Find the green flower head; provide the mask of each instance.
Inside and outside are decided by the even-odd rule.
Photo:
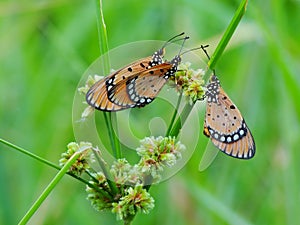
[[[59,165],[62,166],[66,165],[65,164],[71,157],[74,153],[80,150],[85,149],[70,169],[70,173],[71,172],[77,175],[80,175],[89,168],[88,160],[91,159],[91,154],[90,154],[92,147],[91,143],[85,142],[80,142],[80,144],[73,142],[72,142],[68,144],[66,152],[62,153],[61,158],[59,161]]]
[[[148,192],[140,186],[139,185],[134,187],[129,187],[126,191],[126,195],[120,198],[121,199],[117,202],[112,204],[113,208],[112,207],[112,212],[116,213],[117,217],[118,220],[122,220],[126,219],[126,218],[134,215],[139,211],[143,212],[144,213],[149,213],[154,207],[154,200]]]
[[[191,64],[191,63],[187,62],[185,63],[181,63],[178,68],[178,70],[173,78],[172,78],[174,81],[178,90],[178,91],[183,92],[184,96],[188,97],[190,102],[193,103],[197,101],[198,100],[203,100],[204,98],[205,91],[204,89],[205,83],[203,79],[204,74],[205,74],[204,70],[200,69],[196,70],[190,68]]]
[[[159,180],[160,177],[159,172],[162,171],[164,166],[170,167],[176,164],[177,160],[181,159],[181,152],[186,148],[180,142],[176,142],[174,137],[162,137],[160,136],[156,138],[154,137],[147,137],[141,141],[141,146],[137,150],[137,154],[141,156],[141,160],[138,164],[144,174],[149,174],[153,177]]]

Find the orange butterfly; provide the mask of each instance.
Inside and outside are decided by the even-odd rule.
[[[135,107],[142,107],[152,102],[158,94],[161,89],[171,76],[177,71],[177,67],[181,60],[180,54],[176,56],[169,62],[163,60],[166,45],[174,41],[174,39],[185,34],[181,33],[168,40],[160,50],[156,51],[153,55],[136,61],[116,71],[95,83],[89,90],[86,95],[86,102],[93,107],[102,111],[117,111]],[[185,36],[184,41],[190,37],[186,37]]]
[[[237,107],[233,103],[227,95],[222,88],[218,79],[215,74],[213,74],[208,85],[207,84],[207,89],[205,94],[207,98],[207,105],[204,128],[204,134],[211,139],[212,143],[219,149],[223,152],[230,156],[237,158],[244,159],[248,159],[252,158],[255,154],[255,149],[256,149],[253,137],[246,123]]]

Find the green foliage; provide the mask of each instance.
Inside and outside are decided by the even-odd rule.
[[[196,151],[186,167],[170,180],[152,188],[150,192],[155,198],[155,207],[148,215],[138,214],[133,224],[192,224],[297,224],[300,220],[297,205],[299,198],[300,183],[298,173],[300,169],[299,162],[300,111],[299,58],[300,52],[299,3],[295,1],[249,1],[246,13],[234,34],[233,38],[215,67],[223,87],[242,112],[252,132],[257,144],[257,154],[251,161],[239,161],[220,154],[209,169],[199,174],[198,166],[202,152]],[[18,1],[7,0],[0,3],[0,116],[1,120],[0,137],[19,145],[53,162],[57,162],[67,143],[74,140],[72,128],[72,103],[77,84],[81,76],[90,63],[99,56],[99,48],[94,1]],[[165,40],[175,34],[184,31],[192,37],[186,44],[187,48],[197,47],[201,44],[209,44],[208,52],[212,53],[240,2],[234,1],[191,1],[187,0],[169,1],[130,1],[105,1],[103,10],[108,33],[108,43],[110,49],[122,44],[138,40],[153,39]],[[30,159],[0,144],[0,168],[1,172],[0,187],[0,224],[16,224],[50,181],[56,171],[46,165]],[[116,224],[114,215],[98,212],[92,209],[83,192],[85,187],[75,180],[66,177],[52,193],[33,217],[30,224]],[[194,125],[202,127],[203,123]]]

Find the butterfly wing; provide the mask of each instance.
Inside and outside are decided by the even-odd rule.
[[[88,104],[97,109],[104,111],[116,111],[128,108],[121,105],[116,104],[110,101],[108,97],[108,92],[112,89],[123,80],[127,80],[129,77],[134,76],[145,71],[154,66],[162,63],[162,59],[160,58],[154,52],[154,56],[144,58],[136,61],[114,72],[108,76],[100,80],[93,85],[89,90],[86,95],[86,100]],[[121,100],[124,101],[126,100]]]
[[[136,107],[142,107],[152,102],[166,82],[168,80],[165,76],[169,71],[172,67],[172,64],[168,63],[164,63],[154,66],[149,69],[148,70],[123,80],[110,90],[108,92],[108,97],[111,102],[125,108]]]
[[[221,87],[217,78],[212,78],[215,80],[208,85],[207,98],[207,105],[204,129],[204,134],[211,138],[213,144],[222,151],[228,155],[232,156],[237,158],[248,159],[253,157],[255,153],[255,145],[254,140],[250,131],[246,124],[246,123],[237,107],[233,103]]]

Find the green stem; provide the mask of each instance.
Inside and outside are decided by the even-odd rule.
[[[74,154],[71,157],[67,162],[61,169],[58,173],[50,183],[39,197],[31,207],[18,224],[21,225],[26,224],[32,216],[38,209],[42,203],[43,203],[46,198],[55,187],[57,184],[67,172],[69,169],[74,163],[81,153],[81,151],[79,151]]]
[[[124,219],[124,225],[131,225],[133,220],[134,219],[136,214],[132,215],[130,215],[125,218]]]
[[[182,97],[182,92],[180,92],[180,94],[178,98],[176,107],[174,111],[173,115],[171,119],[171,121],[169,125],[168,129],[166,133],[166,137],[170,136],[170,132],[173,126],[176,116],[178,112],[179,107]]]
[[[5,140],[0,138],[0,142],[22,153],[45,164],[55,169],[60,170],[61,168],[53,163],[42,158],[20,147],[9,142]],[[67,174],[91,187],[98,190],[98,188],[93,185],[86,180],[72,173],[68,172],[67,173]],[[100,191],[101,193],[108,198],[112,197],[110,195],[106,193],[102,193],[100,189]],[[91,176],[88,172],[87,174],[90,176]]]
[[[215,50],[208,63],[208,67],[213,70],[218,60],[223,53],[227,45],[238,25],[246,10],[246,5],[247,7],[248,0],[243,0],[240,4],[234,15],[221,40]]]
[[[22,153],[39,161],[49,166],[58,170],[62,169],[60,167],[56,165],[51,162],[44,159],[26,150],[25,149],[11,143],[5,140],[0,138],[0,142],[1,142],[6,145]]]
[[[103,9],[103,5],[102,0],[95,0],[96,6],[97,26],[98,32],[98,36],[100,52],[102,62],[101,63],[103,66],[103,74],[109,74],[110,72],[110,61],[108,51],[109,50],[108,46],[108,42],[106,26],[104,18]],[[118,130],[116,118],[115,113],[108,113],[103,112],[111,144],[114,157],[117,158],[121,158],[122,156],[120,148],[120,142],[116,133],[113,128],[117,129]],[[115,126],[113,127],[112,122],[112,114],[113,114],[114,120],[115,122],[116,120]]]
[[[118,190],[115,183],[110,180],[110,177],[109,172],[107,168],[106,164],[102,158],[100,156],[99,158],[98,151],[96,150],[94,150],[94,154],[98,163],[100,166],[104,175],[107,179],[107,182],[109,186],[112,191],[113,195],[116,195],[118,191]]]
[[[112,150],[113,155],[116,157],[116,148],[114,140],[113,130],[111,117],[111,113],[109,112],[103,112],[103,114],[105,122],[108,132],[109,139],[111,144]]]
[[[185,122],[192,109],[194,105],[194,104],[191,105],[190,103],[186,103],[186,104],[180,115],[176,121],[170,133],[170,136],[174,137],[173,136],[177,137],[182,127],[182,126]]]
[[[102,55],[101,60],[102,60],[103,70],[103,74],[108,74],[110,71],[110,62],[109,55],[104,53],[107,53],[109,49],[108,46],[108,42],[106,26],[104,19],[103,11],[102,9],[103,7],[102,0],[95,0],[96,6],[97,27],[98,31],[99,46],[100,50],[100,55]]]
[[[111,113],[110,116],[110,120],[112,125],[112,129],[113,135],[112,135],[115,148],[114,151],[115,149],[115,157],[118,159],[122,158],[122,154],[120,146],[120,141],[118,137],[119,136],[118,133],[118,125],[116,115],[116,113]],[[114,124],[111,122],[114,121]]]

